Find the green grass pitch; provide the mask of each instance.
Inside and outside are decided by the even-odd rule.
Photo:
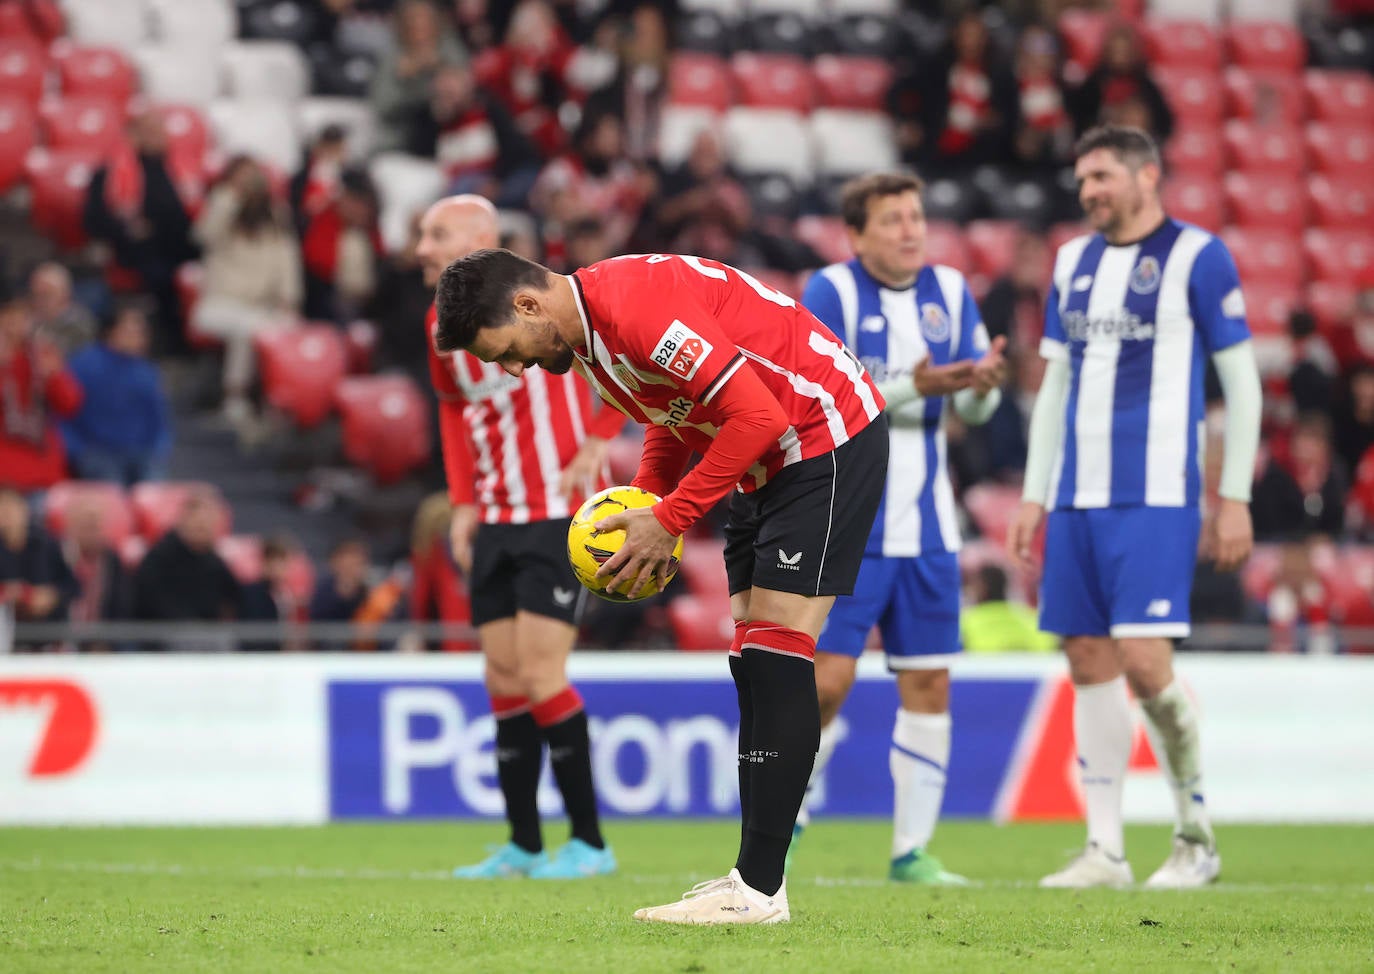
[[[1082,840],[1081,827],[943,822],[934,848],[949,866],[981,884],[961,891],[905,888],[883,882],[889,825],[882,821],[818,820],[804,839],[789,886],[794,922],[779,927],[683,928],[639,924],[629,918],[635,908],[675,899],[691,883],[723,873],[732,861],[738,829],[729,822],[614,821],[606,829],[621,861],[621,876],[590,881],[470,883],[446,878],[451,865],[477,859],[501,833],[495,824],[367,824],[291,829],[0,829],[0,971],[120,972],[139,971],[391,972],[679,972],[685,974],[948,971],[1374,971],[1374,827],[1228,827],[1220,831],[1225,870],[1218,887],[1190,892],[1038,891],[1033,880],[1061,865]],[[1166,828],[1131,828],[1128,850],[1138,878],[1146,876],[1168,852]]]

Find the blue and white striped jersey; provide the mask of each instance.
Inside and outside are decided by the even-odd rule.
[[[911,287],[899,290],[887,288],[874,279],[856,258],[846,263],[830,265],[811,277],[801,302],[847,344],[878,383],[912,375],[916,365],[929,354],[934,365],[981,357],[989,345],[986,329],[962,274],[950,267],[934,265],[924,267]],[[891,436],[886,492],[867,544],[866,555],[908,557],[937,552],[957,552],[961,546],[957,510],[947,468],[943,397],[916,400],[889,413]]]
[[[1184,507],[1197,505],[1200,499],[1206,357],[1250,337],[1235,263],[1221,240],[1196,227],[1168,218],[1156,231],[1134,245],[1110,246],[1101,234],[1085,235],[1063,245],[1057,254],[1040,352],[1047,359],[1068,359],[1070,374],[1062,443],[1050,482],[1049,508],[1098,508],[1120,506]]]

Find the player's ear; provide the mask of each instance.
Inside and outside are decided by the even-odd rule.
[[[541,304],[539,298],[534,292],[527,290],[518,290],[513,297],[513,307],[517,317],[537,317],[541,309]]]
[[[1146,162],[1141,165],[1140,169],[1140,173],[1147,189],[1154,190],[1158,190],[1162,176],[1162,171],[1160,165],[1152,162]]]

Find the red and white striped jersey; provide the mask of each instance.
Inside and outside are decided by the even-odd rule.
[[[836,335],[793,299],[718,261],[683,255],[633,255],[600,262],[572,274],[587,345],[578,352],[573,366],[586,376],[603,399],[637,422],[667,427],[695,452],[704,454],[719,430],[711,400],[739,368],[751,367],[788,416],[790,426],[777,443],[752,466],[738,485],[746,492],[758,488],[786,465],[830,452],[849,440],[876,418],[886,405],[869,376]]]
[[[431,379],[440,400],[440,429],[450,497],[454,504],[479,504],[483,523],[524,523],[569,517],[584,498],[559,493],[559,477],[588,434],[612,439],[623,425],[625,417],[610,409],[595,410],[588,385],[572,373],[560,376],[535,368],[518,378],[463,351],[440,356],[433,344],[438,319],[432,305],[426,318]],[[606,486],[604,474],[596,489]]]

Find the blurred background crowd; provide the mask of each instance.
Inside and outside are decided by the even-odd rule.
[[[969,642],[973,649],[1031,648],[1035,586],[1002,556],[1002,535],[1018,500],[1027,419],[1042,369],[1037,346],[1053,248],[1081,231],[1070,162],[1074,135],[1104,119],[1148,128],[1166,145],[1168,211],[1224,236],[1239,264],[1265,382],[1265,434],[1253,501],[1258,553],[1238,578],[1199,569],[1194,622],[1261,626],[1261,639],[1201,633],[1193,646],[1317,652],[1374,651],[1374,570],[1374,1],[1366,0],[1016,0],[983,4],[945,0],[0,0],[0,599],[18,620],[466,621],[467,603],[446,545],[447,518],[421,323],[430,300],[414,257],[418,213],[444,193],[481,192],[501,207],[504,245],[564,271],[624,252],[686,252],[728,261],[795,297],[814,268],[850,256],[835,204],[843,180],[868,170],[908,165],[927,177],[928,258],[966,272],[992,334],[1006,335],[1014,368],[1010,392],[987,427],[949,430],[951,463],[965,519]],[[682,581],[641,607],[596,606],[587,622],[587,645],[715,650],[730,640],[717,520],[689,540]],[[612,444],[613,480],[627,482],[638,461],[637,429]],[[390,648],[362,637],[333,645],[287,638],[237,648]],[[473,649],[457,638],[427,648]]]

